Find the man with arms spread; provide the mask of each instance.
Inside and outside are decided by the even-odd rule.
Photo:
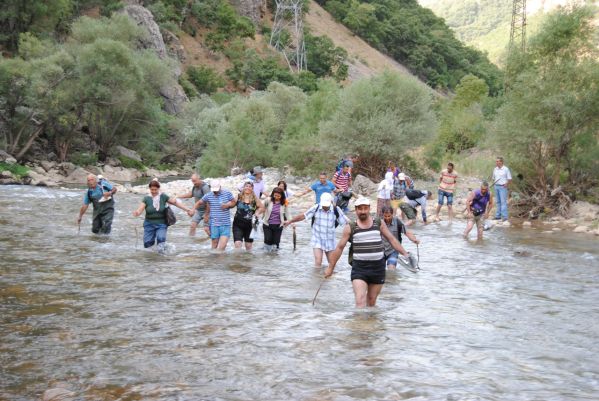
[[[504,165],[504,161],[503,157],[497,157],[496,162],[496,166],[493,171],[493,180],[495,187],[495,194],[497,201],[497,206],[494,220],[499,220],[508,221],[508,196],[509,184],[511,183],[512,179],[511,173],[508,167]]]
[[[211,191],[195,204],[196,209],[205,204],[209,204],[209,232],[212,242],[212,248],[223,251],[226,247],[231,233],[231,218],[229,210],[237,204],[231,192],[221,189],[221,184],[219,180],[212,180],[210,183]]]
[[[440,184],[438,188],[438,204],[436,210],[435,217],[435,221],[440,221],[439,213],[444,203],[444,198],[447,198],[447,202],[448,214],[449,221],[452,221],[453,214],[452,207],[453,201],[453,197],[457,181],[458,175],[454,170],[454,164],[450,162],[447,166],[448,167],[441,172],[440,180]]]
[[[345,226],[341,239],[330,257],[330,264],[325,273],[325,278],[330,277],[348,241],[352,243],[350,250],[352,270],[351,274],[352,286],[354,291],[356,307],[361,308],[368,306],[373,307],[385,281],[386,267],[382,237],[386,238],[398,252],[407,257],[410,256],[389,230],[384,221],[373,219],[370,213],[370,199],[361,197],[355,201],[355,209],[358,220]]]
[[[93,203],[93,213],[92,232],[96,234],[109,234],[111,231],[111,227],[114,214],[114,201],[111,197],[118,191],[109,182],[103,179],[99,182],[95,175],[91,174],[87,176],[87,182],[88,190],[84,196],[83,205],[81,206],[77,222],[80,224],[83,216],[87,210],[90,203]]]
[[[313,249],[315,261],[315,267],[319,268],[322,265],[323,253],[325,254],[330,264],[330,254],[335,248],[335,228],[339,225],[343,225],[348,221],[341,209],[333,205],[331,193],[323,193],[320,197],[320,202],[309,209],[303,214],[301,214],[284,223],[285,228],[290,224],[304,220],[311,220],[312,230],[311,245]]]
[[[210,187],[207,183],[202,180],[199,175],[194,173],[191,177],[191,181],[193,186],[189,192],[178,197],[182,199],[195,198],[195,202],[200,201],[203,197],[205,195],[211,192]],[[195,236],[197,227],[199,223],[203,221],[206,210],[206,204],[199,207],[201,208],[195,209],[194,215],[193,215],[189,233],[190,236]],[[205,226],[204,229],[208,234],[209,228]]]
[[[322,194],[327,193],[332,194],[336,189],[335,184],[328,180],[326,172],[321,172],[319,176],[319,180],[312,184],[310,188],[307,189],[301,193],[295,196],[299,197],[304,195],[311,191],[315,191],[315,203],[318,204],[320,200]]]

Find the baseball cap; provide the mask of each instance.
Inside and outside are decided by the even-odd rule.
[[[354,205],[355,207],[363,205],[367,205],[370,206],[370,199],[361,196],[355,201]]]
[[[319,203],[321,207],[331,207],[332,205],[332,195],[329,193],[323,193],[320,198],[320,203]]]
[[[261,166],[257,166],[253,168],[253,173],[256,174],[263,173],[263,168]]]
[[[214,179],[210,181],[210,183],[211,191],[216,192],[218,192],[221,188],[221,184],[220,180]]]
[[[406,178],[405,174],[403,173],[399,173],[398,175],[398,179],[401,181],[405,180]]]

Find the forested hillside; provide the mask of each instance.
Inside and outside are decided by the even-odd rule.
[[[436,15],[445,19],[446,23],[456,34],[459,39],[465,43],[488,53],[489,58],[496,63],[506,62],[502,58],[505,54],[509,39],[513,0],[419,0],[420,4],[431,9]],[[540,25],[543,14],[550,11],[558,6],[571,3],[567,0],[528,0],[527,5],[527,15],[528,35],[534,34]]]

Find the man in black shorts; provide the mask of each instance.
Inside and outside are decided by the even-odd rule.
[[[361,197],[355,203],[355,209],[358,220],[345,226],[342,237],[337,246],[331,253],[329,266],[325,272],[325,278],[330,277],[348,241],[352,244],[350,248],[349,261],[352,267],[351,278],[355,297],[356,307],[361,308],[368,306],[375,306],[377,298],[385,281],[385,275],[386,267],[384,255],[384,248],[381,236],[385,237],[397,252],[405,256],[409,256],[408,252],[404,249],[397,239],[389,230],[384,221],[372,218],[370,214],[370,199]]]

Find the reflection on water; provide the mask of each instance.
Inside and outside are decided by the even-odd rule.
[[[113,233],[108,239],[89,234],[89,213],[78,236],[75,220],[83,192],[23,187],[0,187],[0,313],[0,399],[21,400],[38,399],[46,388],[67,388],[78,399],[103,400],[185,400],[189,399],[254,400],[586,400],[599,399],[599,370],[595,348],[599,337],[599,292],[597,280],[599,253],[596,240],[590,237],[545,235],[532,231],[493,229],[481,244],[461,240],[462,222],[415,228],[420,239],[421,272],[413,274],[404,270],[389,273],[377,309],[354,311],[348,264],[341,262],[335,275],[324,283],[313,308],[311,303],[323,273],[313,268],[308,223],[298,224],[298,251],[292,252],[291,231],[285,231],[279,254],[263,254],[258,243],[254,252],[212,253],[203,231],[196,240],[186,237],[189,222],[181,213],[178,225],[168,231],[168,238],[175,246],[175,254],[164,256],[136,248],[136,236],[142,236],[141,220],[130,216],[141,197],[125,194],[118,197]]]

